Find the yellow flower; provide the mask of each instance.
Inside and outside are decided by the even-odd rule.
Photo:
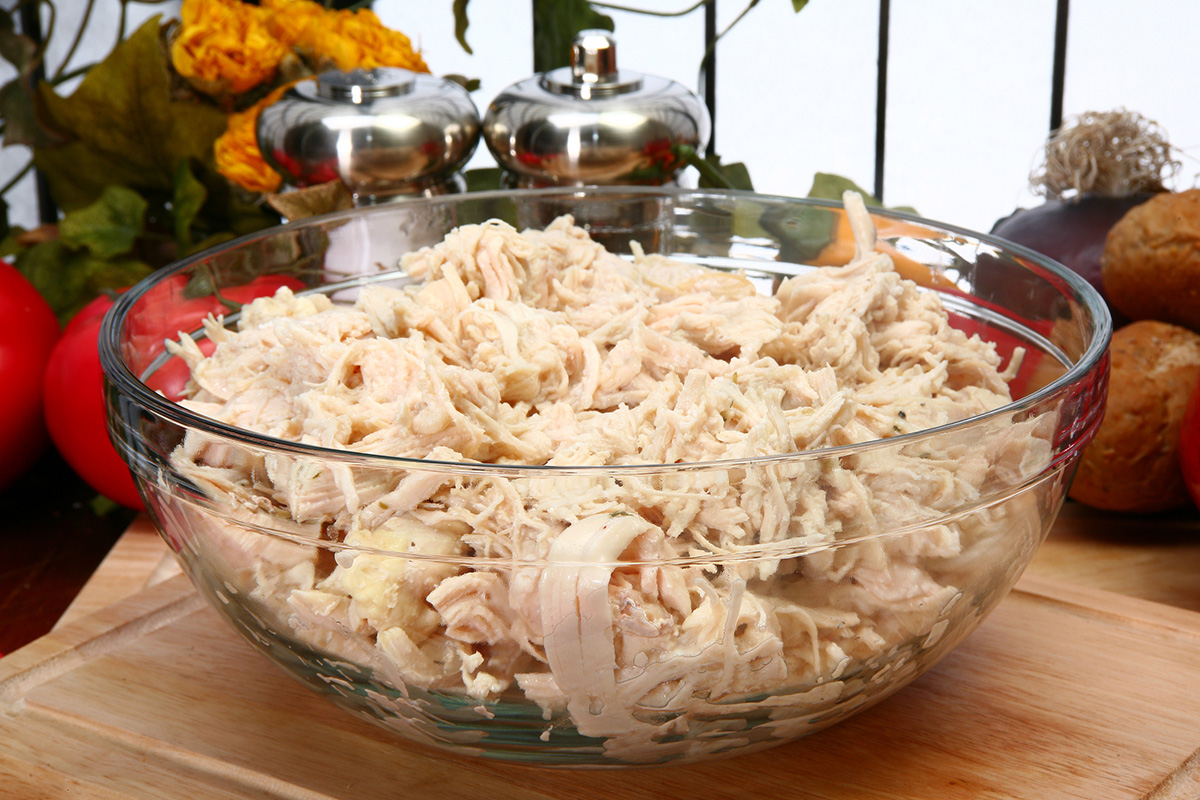
[[[218,171],[226,178],[249,191],[266,193],[278,191],[283,179],[267,164],[257,144],[256,127],[259,115],[263,108],[277,101],[292,84],[287,84],[277,88],[245,111],[231,114],[228,120],[226,131],[214,142],[214,156]]]
[[[200,89],[212,95],[242,93],[278,77],[281,62],[297,53],[313,61],[318,72],[331,66],[344,71],[389,66],[424,72],[430,71],[404,34],[387,28],[371,10],[331,11],[311,0],[261,0],[261,6],[253,6],[237,0],[184,0],[181,12],[183,25],[171,49],[176,70]],[[256,126],[261,109],[277,101],[294,82],[276,88],[252,107],[229,116],[226,130],[213,145],[217,170],[230,181],[252,192],[277,192],[283,180],[267,163],[257,145]]]
[[[310,0],[264,0],[264,8],[275,11],[277,35],[286,39],[300,51],[314,60],[319,71],[332,66],[346,72],[357,68],[368,69],[382,66],[404,68],[419,72],[430,72],[420,54],[414,50],[408,37],[383,25],[376,14],[368,9],[353,10],[326,10]]]
[[[325,13],[323,6],[312,0],[262,0],[261,7],[267,11],[267,25],[273,36],[290,48],[311,38],[309,31],[310,26],[319,25]]]
[[[210,95],[241,94],[273,78],[280,62],[289,51],[288,46],[273,36],[268,26],[269,11],[237,0],[184,0],[181,10],[182,26],[171,47],[171,58],[176,71],[198,89]]]

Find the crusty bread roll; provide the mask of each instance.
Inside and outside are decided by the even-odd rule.
[[[1109,231],[1101,260],[1102,281],[1109,303],[1132,320],[1151,319],[1174,323],[1200,332],[1200,188],[1182,192],[1159,194],[1129,210]]]
[[[1145,513],[1171,509],[1189,502],[1178,459],[1180,424],[1190,396],[1200,377],[1200,335],[1180,326],[1157,321],[1138,321],[1118,329],[1112,337],[1110,385],[1105,415],[1096,437],[1083,454],[1068,496],[1087,505],[1106,510]]]

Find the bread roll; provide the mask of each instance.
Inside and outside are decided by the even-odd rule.
[[[1190,502],[1181,472],[1178,455],[1180,425],[1190,396],[1200,377],[1200,335],[1177,325],[1154,321],[1137,321],[1117,330],[1112,337],[1110,385],[1105,415],[1096,436],[1083,455],[1068,496],[1087,505],[1106,510],[1144,513],[1171,509]]]
[[[1157,195],[1127,212],[1109,231],[1101,259],[1101,271],[1104,290],[1110,305],[1132,320],[1152,319],[1177,324],[1200,332],[1200,188],[1176,193],[1168,192]]]

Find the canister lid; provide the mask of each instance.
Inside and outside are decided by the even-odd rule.
[[[336,71],[329,71],[318,76],[315,85],[316,95],[324,99],[349,102],[359,104],[380,98],[401,96],[412,92],[416,86],[415,73],[407,70],[395,68],[377,68],[369,70],[357,69],[348,72]]]
[[[663,184],[671,181],[687,163],[680,145],[703,150],[712,129],[707,108],[693,92],[671,79],[622,70],[618,67],[615,40],[608,31],[586,30],[575,36],[570,53],[570,66],[539,74],[510,86],[491,101],[483,120],[483,139],[500,166],[521,186],[605,184]]]
[[[360,203],[377,202],[394,196],[457,190],[462,180],[456,173],[476,149],[480,134],[480,116],[466,89],[450,80],[397,68],[380,68],[325,72],[313,80],[302,81],[261,112],[257,125],[257,141],[265,159],[287,182],[300,188],[340,178]]]
[[[616,41],[609,32],[602,30],[586,30],[579,33],[572,42],[570,54],[570,66],[551,71],[543,76],[542,84],[548,91],[564,95],[573,95],[584,99],[622,94],[639,90],[643,84],[643,76],[636,73],[623,74],[618,70]]]

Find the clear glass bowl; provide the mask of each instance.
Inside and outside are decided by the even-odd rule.
[[[1060,265],[997,239],[901,214],[874,212],[880,240],[926,300],[937,295],[951,325],[995,343],[1004,365],[1019,346],[1026,354],[1011,379],[1013,401],[918,432],[898,410],[889,436],[784,453],[748,446],[737,455],[705,463],[537,464],[408,458],[274,438],[217,422],[163,396],[178,389],[181,365],[161,336],[199,302],[264,275],[288,278],[298,290],[350,304],[364,286],[413,284],[399,266],[402,255],[436,243],[457,226],[497,219],[538,230],[566,212],[608,250],[627,257],[636,249],[743,274],[763,296],[848,255],[828,240],[846,221],[840,204],[726,192],[624,188],[483,193],[407,201],[297,222],[224,244],[158,272],[122,296],[100,335],[112,437],[135,477],[149,513],[192,581],[229,623],[267,657],[332,701],[411,740],[462,753],[535,764],[609,766],[678,763],[760,749],[815,732],[883,699],[921,674],[969,634],[1013,586],[1057,516],[1076,462],[1102,417],[1111,324],[1099,295]],[[851,414],[841,422],[881,413],[840,395],[789,412],[792,427],[805,415]],[[882,353],[902,337],[894,330],[868,332]],[[920,373],[921,351],[885,357],[906,359]]]

